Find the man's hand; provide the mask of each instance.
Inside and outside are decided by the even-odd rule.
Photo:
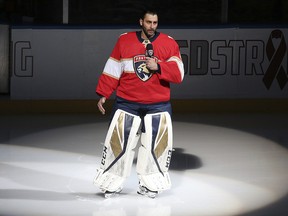
[[[105,114],[105,110],[103,106],[103,105],[106,101],[106,97],[101,97],[98,102],[97,105],[100,112],[104,115]]]
[[[148,57],[146,57],[146,65],[147,69],[151,70],[152,71],[157,71],[158,69],[158,65],[156,61],[155,60],[155,59]]]

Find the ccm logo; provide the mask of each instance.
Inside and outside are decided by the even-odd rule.
[[[170,150],[169,149],[168,154],[166,161],[166,166],[164,167],[169,168],[171,160],[172,154],[172,150]]]
[[[105,165],[105,161],[107,154],[107,148],[105,145],[103,150],[101,164],[104,165]]]

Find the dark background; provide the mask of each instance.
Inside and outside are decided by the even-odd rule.
[[[158,11],[160,17],[159,21],[161,25],[233,25],[242,24],[257,25],[288,24],[288,0],[144,0],[100,0],[69,0],[69,24],[74,25],[133,25],[138,23],[139,15],[140,11],[148,5],[155,7]],[[16,24],[57,25],[63,23],[63,0],[0,0],[0,23]]]

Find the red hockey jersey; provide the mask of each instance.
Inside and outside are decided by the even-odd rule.
[[[123,34],[119,37],[117,42],[110,56],[105,65],[104,70],[99,79],[96,89],[96,93],[107,98],[109,98],[114,91],[116,91],[116,95],[124,99],[134,102],[146,104],[169,101],[170,99],[170,83],[181,83],[184,76],[184,70],[178,45],[174,39],[163,33],[157,32],[153,38],[148,41],[153,44],[154,57],[161,69],[159,73],[150,73],[146,67],[145,60],[145,55],[146,49],[144,41],[141,37],[141,31],[138,32],[131,32]]]

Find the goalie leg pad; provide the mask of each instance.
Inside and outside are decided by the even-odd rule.
[[[138,131],[141,123],[140,117],[119,109],[115,113],[109,127],[105,140],[100,167],[97,171],[96,176],[94,180],[94,184],[100,187],[103,192],[108,191],[115,191],[122,187],[123,183],[130,173],[134,157],[134,148],[136,147],[139,137]]]
[[[144,117],[144,122],[146,131],[141,136],[141,141],[142,145],[139,147],[138,155],[137,164],[136,168],[138,177],[140,182],[140,185],[145,187],[152,191],[161,191],[169,189],[171,187],[171,183],[168,171],[171,159],[172,153],[172,143],[173,135],[171,118],[168,112],[160,112],[162,113],[148,114]]]

